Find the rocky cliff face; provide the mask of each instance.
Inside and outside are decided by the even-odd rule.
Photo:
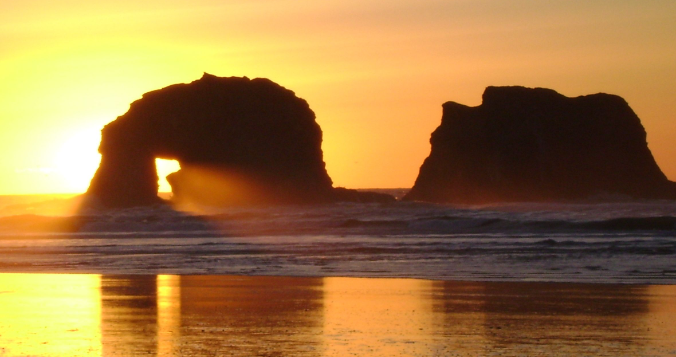
[[[647,145],[645,131],[639,119],[623,99],[615,95],[599,94],[569,98],[549,89],[516,87],[489,87],[484,91],[482,104],[477,107],[469,107],[449,101],[443,105],[442,124],[431,134],[431,154],[424,162],[414,186],[404,199],[436,202],[479,203],[514,201],[574,200],[608,197],[614,195],[637,198],[676,198],[676,184],[667,180],[657,165]]]
[[[161,201],[157,198],[158,180],[155,165],[155,158],[178,160],[181,166],[180,171],[169,176],[176,200],[193,200],[199,203],[215,205],[285,203],[314,203],[350,200],[346,195],[332,188],[332,182],[325,169],[321,147],[322,133],[308,104],[290,91],[266,79],[224,78],[206,74],[200,79],[188,84],[178,84],[144,94],[142,98],[131,104],[129,111],[104,127],[99,151],[102,155],[101,163],[90,184],[87,194],[98,199],[103,206],[118,207],[155,204]],[[378,197],[389,201],[390,197]]]

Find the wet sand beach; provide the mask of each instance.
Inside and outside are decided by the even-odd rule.
[[[676,285],[620,285],[598,284],[456,282],[411,279],[311,278],[252,276],[96,275],[58,274],[0,274],[0,356],[366,356],[670,356],[676,353]]]

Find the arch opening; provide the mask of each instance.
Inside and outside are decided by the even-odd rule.
[[[166,178],[166,176],[177,171],[181,169],[180,163],[176,160],[156,158],[155,161],[157,173],[159,179],[158,183],[159,185],[158,194],[160,197],[167,198],[163,196],[171,196],[172,189]]]

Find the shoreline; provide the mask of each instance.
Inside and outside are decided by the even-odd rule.
[[[303,275],[241,274],[185,274],[144,272],[134,273],[100,272],[55,271],[43,270],[25,271],[19,270],[13,271],[0,268],[0,280],[2,276],[15,275],[49,275],[56,276],[60,275],[71,276],[109,276],[134,278],[141,277],[149,277],[168,276],[180,278],[181,277],[203,277],[226,278],[254,278],[303,279],[345,279],[368,280],[408,280],[435,283],[482,284],[523,284],[546,285],[569,285],[619,287],[626,287],[630,286],[639,287],[649,287],[653,286],[664,287],[676,287],[676,283],[672,282],[667,283],[619,282],[577,281],[524,280],[495,280],[485,279],[481,280],[459,279],[441,279],[407,276],[389,276],[327,275],[323,276]]]
[[[218,238],[147,238],[109,237],[101,239],[0,240],[0,271],[8,272],[118,274],[236,275],[241,276],[268,276],[413,278],[444,281],[469,281],[566,282],[676,285],[676,270],[673,258],[674,238],[650,235],[642,237],[635,235],[615,237],[577,236],[518,237],[511,239],[487,236],[429,236],[423,237],[377,236],[297,235]]]

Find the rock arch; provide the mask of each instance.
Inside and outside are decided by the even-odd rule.
[[[342,200],[390,200],[390,197],[366,195],[334,189],[330,178],[326,171],[321,148],[322,132],[309,105],[292,92],[267,79],[239,77],[218,77],[205,73],[202,78],[187,84],[177,84],[144,94],[142,98],[132,103],[129,111],[104,127],[99,151],[102,156],[100,166],[92,179],[87,194],[94,197],[104,206],[121,207],[155,204],[162,201],[157,197],[158,178],[155,166],[155,158],[178,160],[182,170],[167,177],[177,199],[193,198],[211,204],[314,203]]]

